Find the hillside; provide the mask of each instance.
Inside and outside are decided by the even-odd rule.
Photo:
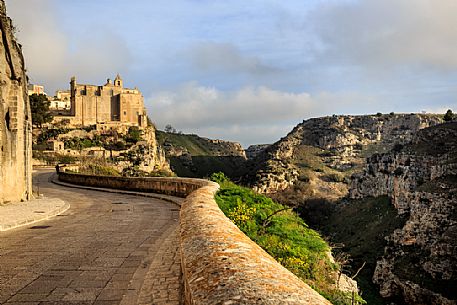
[[[417,114],[379,114],[360,116],[335,116],[309,119],[296,126],[288,135],[259,153],[256,157],[249,162],[243,179],[244,183],[250,185],[258,192],[270,194],[281,194],[287,197],[289,192],[302,198],[324,198],[335,200],[344,197],[348,191],[347,183],[352,174],[361,171],[365,163],[365,158],[379,152],[387,152],[397,144],[407,143],[419,129],[439,124],[442,120],[440,115]]]
[[[248,162],[247,171],[243,177],[244,183],[250,185],[258,192],[265,193],[284,204],[296,207],[302,217],[310,227],[317,229],[339,248],[343,258],[348,255],[346,268],[350,275],[358,274],[355,279],[359,282],[364,298],[371,304],[388,304],[381,296],[386,296],[372,281],[373,275],[388,243],[385,238],[404,227],[407,220],[407,214],[399,213],[395,201],[388,194],[385,182],[369,180],[360,183],[358,177],[369,168],[366,157],[376,160],[379,153],[388,153],[392,150],[411,149],[430,151],[437,145],[424,145],[421,141],[436,141],[429,138],[416,136],[420,130],[430,130],[442,122],[442,115],[408,114],[387,114],[383,115],[349,116],[334,116],[307,120],[296,126],[288,135],[259,153],[256,157]],[[406,145],[414,139],[423,139],[413,145]],[[403,297],[398,298],[390,297],[391,301],[398,301]],[[433,168],[431,163],[425,163],[426,167]],[[352,199],[346,199],[350,195]]]
[[[356,175],[351,183],[350,196],[354,199],[381,196],[388,196],[398,213],[406,219],[404,226],[389,235],[383,257],[378,260],[372,281],[380,285],[381,295],[394,301],[399,300],[407,304],[457,304],[457,264],[455,260],[457,256],[457,157],[457,122],[439,125],[419,131],[409,144],[401,146],[386,154],[377,154],[369,158],[363,173]]]
[[[169,159],[172,169],[178,176],[185,177],[207,177],[216,172],[222,172],[230,177],[234,177],[238,176],[246,161],[246,156],[244,151],[239,143],[220,140],[216,140],[200,137],[194,134],[169,133],[157,130],[156,137],[159,145],[165,150],[166,158]]]

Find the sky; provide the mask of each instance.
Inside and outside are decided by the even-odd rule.
[[[284,136],[297,124],[308,118],[337,114],[364,114],[382,112],[445,112],[448,108],[457,110],[457,0],[224,0],[77,0],[6,0],[8,13],[12,17],[26,60],[27,71],[31,83],[42,84],[51,96],[58,89],[68,89],[70,76],[76,76],[77,82],[101,85],[120,72],[127,87],[138,87],[143,93],[148,114],[160,130],[169,123],[178,130],[203,136],[240,142],[245,147],[251,144],[272,143]]]

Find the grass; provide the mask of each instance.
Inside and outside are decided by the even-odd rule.
[[[167,133],[162,131],[156,130],[156,137],[159,145],[163,147],[170,145],[176,148],[180,147],[186,149],[191,156],[191,162],[185,158],[173,156],[167,156],[174,171],[178,176],[185,177],[194,177],[198,178],[209,177],[212,173],[219,172],[223,172],[228,176],[233,178],[239,176],[244,169],[244,164],[246,161],[243,157],[231,155],[233,151],[223,151],[223,146],[214,144],[210,142],[206,139],[192,134]]]
[[[238,186],[229,181],[222,173],[212,174],[211,179],[219,183],[221,187],[215,198],[222,211],[248,236],[284,266],[328,299],[334,304],[350,304],[350,295],[337,291],[333,286],[335,279],[332,275],[337,273],[339,266],[328,258],[330,247],[317,232],[309,228],[301,218],[290,208],[277,203],[265,196],[258,194],[247,188]],[[358,297],[359,304],[364,303],[362,299]]]
[[[165,142],[171,143],[175,146],[180,146],[186,148],[192,156],[203,156],[212,155],[211,151],[208,147],[205,140],[200,137],[196,135],[191,134],[187,134],[167,133],[162,131],[156,130],[156,137],[159,145],[163,146]]]
[[[361,200],[356,200],[343,204],[338,205],[326,219],[321,223],[316,226],[324,235],[329,236],[332,243],[341,245],[341,251],[349,254],[351,259],[349,265],[344,267],[352,274],[355,274],[358,269],[366,262],[365,266],[356,278],[361,289],[363,298],[371,305],[377,305],[386,304],[379,294],[378,289],[372,282],[373,273],[378,259],[383,255],[386,244],[384,237],[390,235],[394,230],[403,226],[405,222],[404,218],[398,216],[395,209],[387,196],[373,198],[368,198]]]

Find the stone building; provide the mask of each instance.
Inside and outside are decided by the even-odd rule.
[[[67,116],[56,116],[55,121],[69,120],[71,126],[84,126],[106,124],[113,126],[120,125],[124,125],[144,127],[147,125],[147,120],[146,111],[144,107],[144,99],[140,91],[136,88],[134,89],[124,88],[123,81],[118,74],[113,83],[109,78],[106,84],[101,86],[84,84],[77,84],[75,77],[71,77],[70,88],[70,114]]]
[[[29,84],[27,88],[28,90],[28,94],[29,96],[33,94],[46,94],[44,90],[44,86],[32,84]]]
[[[30,199],[32,195],[32,183],[31,179],[32,165],[31,161],[32,151],[32,128],[30,108],[28,98],[27,78],[25,74],[24,61],[20,45],[17,43],[13,34],[13,28],[11,20],[7,17],[6,12],[5,2],[0,0],[0,29],[1,33],[0,40],[0,121],[0,204],[4,203]]]

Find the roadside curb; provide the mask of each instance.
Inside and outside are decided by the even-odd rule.
[[[57,185],[63,186],[65,187],[82,189],[98,191],[104,192],[121,194],[138,196],[152,198],[161,200],[169,202],[181,207],[181,203],[185,199],[176,197],[158,194],[156,193],[148,193],[131,191],[116,189],[103,188],[95,187],[84,186],[63,182],[59,181],[56,173],[53,173],[49,179],[49,181]]]
[[[70,204],[60,199],[56,198],[49,198],[50,200],[59,201],[63,204],[62,205],[51,211],[44,214],[36,214],[31,217],[10,222],[11,223],[0,224],[0,232],[8,231],[9,230],[28,225],[45,220],[49,219],[65,212],[70,208]],[[45,198],[37,200],[45,200]]]

